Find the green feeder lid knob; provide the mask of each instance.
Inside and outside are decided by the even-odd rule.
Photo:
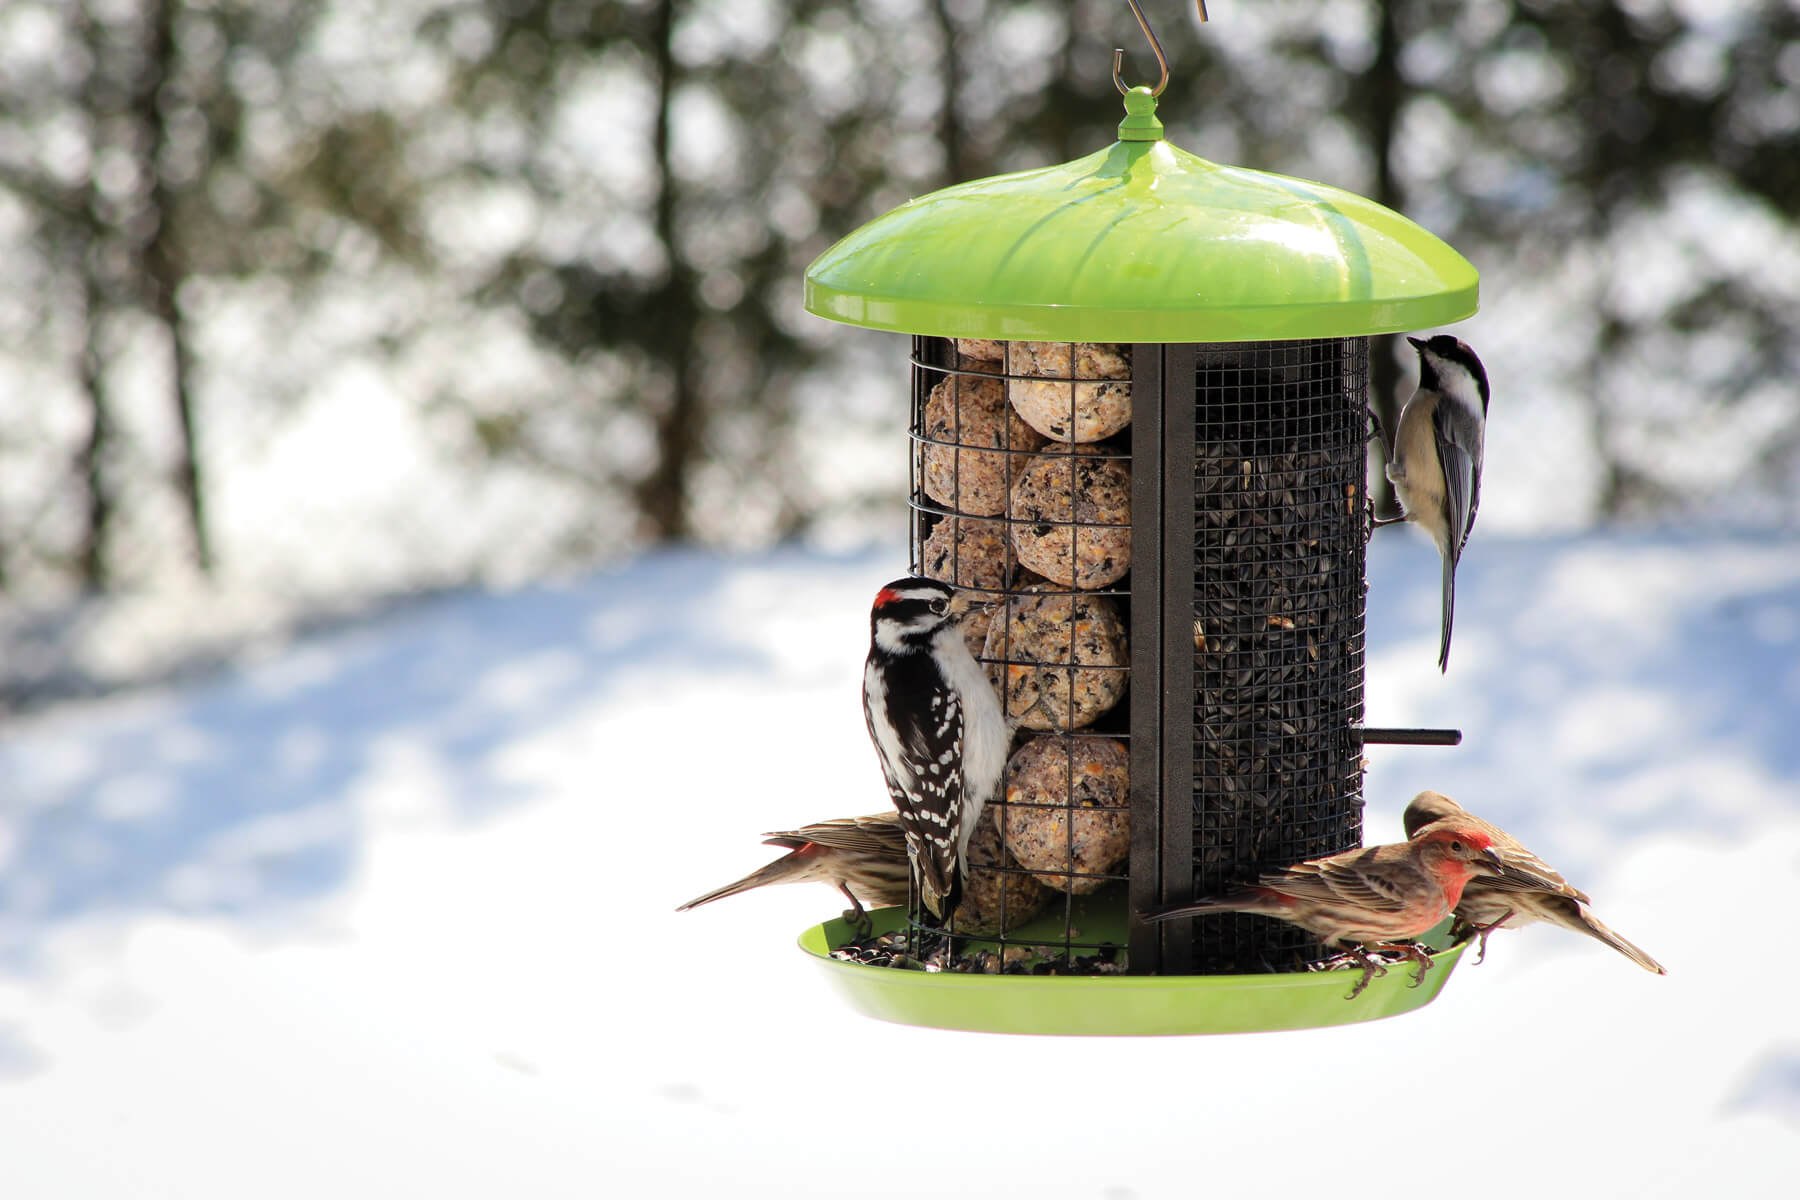
[[[1119,139],[1123,142],[1161,140],[1164,131],[1162,123],[1155,115],[1157,101],[1154,92],[1147,86],[1138,86],[1125,93],[1124,100],[1127,115],[1118,128]]]

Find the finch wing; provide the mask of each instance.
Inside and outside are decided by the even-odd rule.
[[[904,859],[906,854],[904,832],[896,812],[868,816],[836,819],[807,825],[796,830],[772,832],[764,835],[766,844],[781,845],[795,848],[806,843],[868,855]]]
[[[1589,900],[1587,894],[1569,883],[1562,875],[1509,834],[1488,822],[1464,814],[1462,818],[1445,818],[1413,829],[1408,835],[1412,839],[1442,828],[1463,827],[1472,823],[1489,835],[1493,852],[1506,864],[1525,874],[1536,877],[1540,881],[1536,886],[1502,877],[1484,876],[1477,882],[1481,889],[1510,892],[1534,892],[1561,895],[1586,904]]]
[[[1300,864],[1260,880],[1261,886],[1296,899],[1335,905],[1348,904],[1374,912],[1398,912],[1408,908],[1408,899],[1396,880],[1391,879],[1387,873],[1362,862],[1370,852],[1366,851],[1345,862],[1341,857]]]
[[[1470,884],[1485,892],[1517,893],[1561,898],[1571,902],[1586,904],[1591,900],[1586,893],[1570,885],[1560,874],[1549,868],[1533,856],[1527,855],[1528,863],[1504,854],[1500,855],[1512,867],[1527,876],[1536,877],[1534,882],[1502,876],[1484,875]]]

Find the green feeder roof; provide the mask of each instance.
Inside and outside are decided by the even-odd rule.
[[[1468,260],[1420,226],[1375,202],[1324,184],[1208,162],[1163,140],[1148,87],[1128,93],[1120,142],[1069,163],[963,183],[919,197],[859,228],[822,254],[805,272],[805,308],[818,316],[863,327],[934,336],[1056,341],[1219,342],[1356,336],[1428,328],[1464,319],[1478,308],[1478,274]]]

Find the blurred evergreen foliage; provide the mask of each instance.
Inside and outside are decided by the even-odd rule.
[[[830,433],[863,430],[899,464],[899,350],[868,366],[868,345],[799,312],[802,269],[837,236],[915,194],[958,180],[1070,158],[1110,142],[1118,116],[1109,51],[1123,45],[1133,79],[1153,68],[1124,4],[1103,0],[11,0],[0,12],[0,237],[12,282],[0,304],[0,590],[102,587],[196,569],[279,579],[266,556],[345,553],[233,521],[233,454],[277,444],[352,373],[403,399],[453,484],[389,531],[393,544],[352,568],[380,587],[537,571],[662,540],[736,541],[791,536],[870,497],[827,477]],[[1273,0],[1219,4],[1201,33],[1187,4],[1147,4],[1176,69],[1164,112],[1173,139],[1203,155],[1346,185],[1409,212],[1481,266],[1487,306],[1530,315],[1501,350],[1532,383],[1572,398],[1593,484],[1565,501],[1590,518],[1718,504],[1721,491],[1755,482],[1768,511],[1789,511],[1797,492],[1800,263],[1800,10],[1786,0],[1701,4],[1662,0]],[[1390,410],[1403,373],[1394,354],[1377,355],[1376,400]],[[321,496],[345,481],[327,469],[311,478]]]

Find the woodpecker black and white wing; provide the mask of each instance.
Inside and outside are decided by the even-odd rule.
[[[882,663],[871,661],[865,669],[865,716],[899,820],[918,871],[922,897],[930,911],[942,916],[956,892],[964,781],[961,766],[963,714],[957,694],[944,684],[928,656],[913,655]]]

